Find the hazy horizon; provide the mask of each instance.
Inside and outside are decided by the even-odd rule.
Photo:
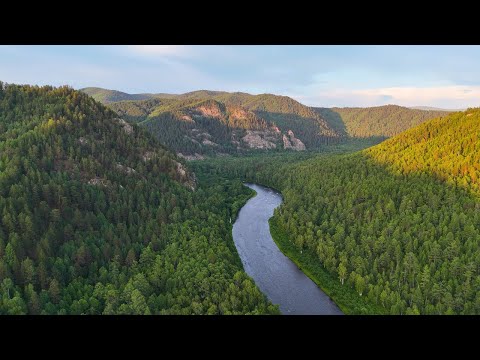
[[[213,89],[195,89],[190,91],[179,93],[167,92],[169,91],[137,92],[133,93],[116,89],[110,89],[99,87],[84,87],[82,88],[74,88],[77,90],[82,90],[88,88],[96,88],[105,90],[116,91],[122,92],[131,95],[139,95],[144,94],[155,95],[159,94],[176,95],[180,95],[192,92],[201,91],[227,92],[232,93],[247,93],[251,95],[255,95],[270,94],[281,96],[290,96],[279,93],[253,93],[234,91],[229,91]],[[377,107],[382,106],[393,105],[411,108],[429,108],[443,110],[458,111],[462,111],[467,108],[445,108],[434,106],[426,105],[422,105],[406,106],[394,103],[387,103],[382,105],[364,106],[328,106],[324,106],[308,105],[314,107],[321,107],[330,108],[339,107],[343,108],[354,107],[360,108],[365,107]],[[477,105],[473,107],[478,107]],[[296,101],[302,102],[298,100]]]
[[[155,45],[95,46],[75,45],[64,46],[54,45],[17,46],[5,45],[0,47],[0,80],[10,83],[59,86],[68,85],[74,88],[97,87],[131,93],[183,93],[203,89],[256,94],[267,93],[289,96],[308,106],[323,107],[366,107],[393,104],[409,107],[432,107],[446,109],[461,109],[480,106],[480,73],[477,66],[480,60],[480,46],[359,46],[213,46]]]

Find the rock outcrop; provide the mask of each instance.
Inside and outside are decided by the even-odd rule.
[[[130,135],[131,134],[133,133],[133,126],[129,124],[129,123],[124,120],[120,118],[116,118],[115,120],[119,122],[125,132]]]
[[[136,173],[136,170],[130,167],[123,165],[119,163],[116,164],[117,169],[129,175],[132,174]]]
[[[300,139],[296,138],[292,130],[288,130],[287,134],[284,134],[283,137],[284,148],[287,149],[291,149],[297,151],[302,151],[306,150],[306,148],[304,144]]]
[[[218,144],[207,139],[204,139],[202,142],[203,145],[214,146],[218,146]]]
[[[97,177],[90,179],[88,182],[89,185],[100,186],[106,187],[108,186],[108,182],[107,179],[102,178],[98,177]]]
[[[180,157],[190,161],[193,160],[203,160],[206,158],[203,155],[196,153],[193,155],[185,155],[181,153],[176,154]]]
[[[185,167],[184,165],[179,162],[175,161],[176,169],[177,173],[179,176],[182,183],[187,187],[193,191],[196,189],[196,177],[194,173],[189,173]]]
[[[222,113],[218,106],[210,105],[204,105],[197,107],[195,110],[201,114],[201,116],[218,118],[222,116]]]
[[[243,142],[250,148],[255,149],[272,149],[276,148],[275,140],[277,139],[274,132],[270,131],[246,130],[247,134],[242,138]]]
[[[142,158],[144,162],[148,161],[154,157],[155,156],[156,156],[155,152],[151,151],[148,151],[143,154]]]

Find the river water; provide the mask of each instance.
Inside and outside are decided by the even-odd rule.
[[[244,184],[257,192],[256,196],[248,201],[240,211],[237,219],[233,226],[233,238],[246,273],[253,278],[260,290],[269,298],[272,303],[279,305],[282,314],[295,315],[338,315],[343,314],[332,300],[286,256],[280,251],[271,236],[268,221],[273,215],[273,210],[281,204],[282,198],[279,193],[271,189],[255,184]]]

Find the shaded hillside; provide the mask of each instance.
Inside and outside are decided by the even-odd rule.
[[[359,137],[363,138],[368,137],[390,137],[398,134],[410,128],[418,125],[428,120],[449,114],[445,111],[429,110],[420,110],[412,109],[395,105],[387,105],[385,106],[362,108],[312,108],[319,114],[335,129],[341,133],[353,137]]]
[[[260,116],[273,123],[283,132],[293,131],[296,137],[303,141],[308,148],[314,148],[323,144],[334,143],[338,140],[339,134],[317,113],[309,107],[302,104],[286,96],[281,96],[269,94],[252,95],[241,93],[234,93],[217,97],[217,100],[230,104],[238,105],[254,112]]]
[[[480,196],[480,190],[478,185],[480,152],[480,109],[471,109],[463,113],[453,113],[441,118],[431,120],[364,151],[348,155],[320,156],[297,163],[286,163],[279,159],[269,158],[264,161],[246,158],[228,162],[220,159],[205,165],[207,171],[224,173],[236,178],[263,183],[281,190],[285,201],[273,216],[276,229],[296,249],[298,257],[306,253],[317,259],[317,263],[302,264],[320,273],[326,271],[335,279],[337,285],[328,289],[334,300],[338,300],[348,313],[433,314],[480,314]]]
[[[140,101],[121,101],[107,104],[116,112],[129,120],[145,126],[164,143],[183,155],[243,152],[258,149],[292,149],[297,150],[314,149],[324,145],[339,142],[340,136],[317,112],[288,97],[268,94],[257,95],[202,90],[166,98],[158,98]],[[196,134],[204,134],[199,138]],[[218,114],[216,108],[221,109]]]
[[[185,155],[190,154],[233,153],[244,150],[255,149],[271,149],[282,148],[282,135],[278,129],[256,115],[252,112],[236,106],[229,106],[214,100],[199,100],[187,105],[183,103],[180,107],[178,104],[157,108],[142,124],[168,146]]]
[[[228,221],[252,193],[238,182],[200,184],[182,161],[164,147],[143,128],[128,123],[87,95],[66,87],[57,88],[4,85],[0,81],[0,314],[253,314],[278,312],[243,271],[231,237],[231,227]]]

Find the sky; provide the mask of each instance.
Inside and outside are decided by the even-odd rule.
[[[11,83],[61,86],[69,85],[77,89],[85,87],[99,87],[133,93],[182,93],[201,89],[246,92],[254,94],[269,93],[289,96],[309,106],[330,107],[358,106],[362,107],[395,104],[405,106],[429,106],[450,109],[457,109],[480,106],[480,46],[367,46],[363,45],[347,46],[322,45],[310,46],[273,46],[259,45],[249,46],[191,45],[142,45],[48,46],[44,45],[26,46],[2,45],[0,49],[0,81]]]

